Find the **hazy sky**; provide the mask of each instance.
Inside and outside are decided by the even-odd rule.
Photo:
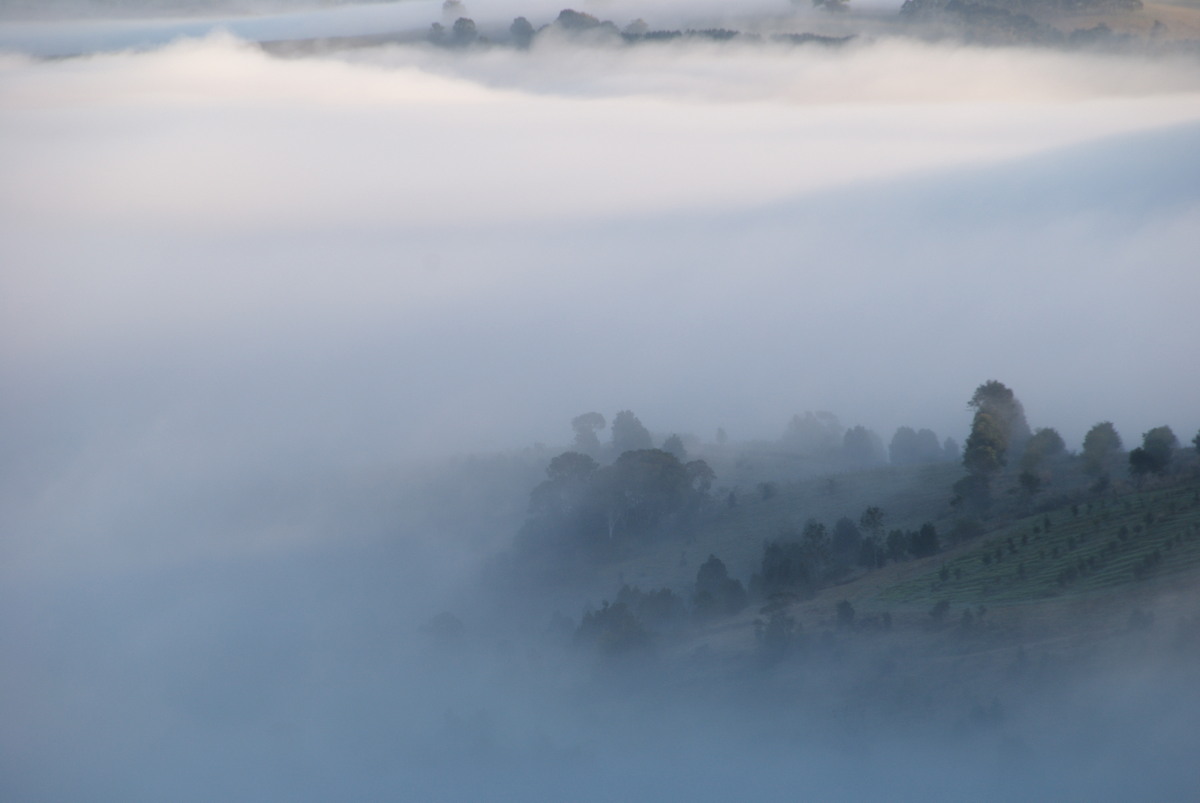
[[[992,377],[1014,388],[1033,426],[1055,425],[1074,449],[1091,423],[1110,418],[1130,445],[1149,427],[1167,423],[1186,441],[1200,428],[1196,239],[1200,217],[1200,73],[1195,60],[874,41],[839,49],[672,45],[613,50],[541,42],[531,53],[385,48],[285,61],[221,35],[155,49],[53,61],[0,55],[0,569],[1,702],[0,763],[51,798],[68,799],[107,776],[109,797],[165,799],[212,763],[233,779],[257,760],[316,800],[324,787],[287,774],[278,732],[332,764],[373,742],[375,700],[401,644],[376,645],[378,633],[429,614],[400,600],[453,587],[471,565],[451,542],[415,537],[374,542],[401,518],[386,478],[370,471],[434,455],[568,442],[573,415],[632,408],[652,431],[776,438],[794,413],[825,408],[887,436],[902,423],[963,439],[973,388]],[[125,773],[124,750],[163,756],[157,773]],[[367,786],[370,750],[346,762]],[[388,716],[424,701],[408,685]],[[0,25],[3,42],[29,34]]]

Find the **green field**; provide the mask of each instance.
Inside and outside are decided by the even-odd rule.
[[[994,603],[1021,602],[1102,591],[1168,573],[1183,571],[1200,565],[1200,482],[1190,481],[1171,487],[1084,502],[1024,518],[945,554],[924,573],[885,589],[877,598],[882,602],[906,603],[945,599],[958,603]]]

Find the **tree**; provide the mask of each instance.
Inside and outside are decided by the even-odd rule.
[[[628,410],[624,410],[617,413],[612,422],[611,429],[612,444],[615,452],[619,455],[627,451],[640,450],[647,450],[651,448],[652,442],[650,434],[633,412]]]
[[[585,501],[590,491],[589,485],[599,466],[590,456],[575,452],[565,452],[552,459],[546,470],[548,479],[533,489],[530,499],[530,511],[534,516],[547,517],[556,520],[561,520],[574,514]]]
[[[889,460],[894,465],[909,465],[940,462],[945,459],[945,452],[933,431],[926,428],[916,431],[907,426],[901,426],[896,431],[889,446]]]
[[[706,562],[699,567],[694,588],[694,606],[697,616],[704,618],[720,615],[734,615],[744,609],[747,601],[745,590],[740,581],[729,577],[725,564],[711,553]]]
[[[451,43],[457,46],[465,46],[474,43],[478,38],[478,34],[475,23],[472,19],[464,17],[459,17],[453,24],[451,30]]]
[[[1161,426],[1144,433],[1142,446],[1131,451],[1129,455],[1130,472],[1139,483],[1149,474],[1162,475],[1166,470],[1170,462],[1173,450],[1178,443],[1177,438],[1169,426]]]
[[[871,533],[873,537],[877,537],[882,529],[884,518],[884,511],[880,508],[876,506],[869,506],[864,511],[860,517],[859,523],[861,527]]]
[[[514,19],[509,30],[515,45],[520,48],[529,48],[535,35],[535,30],[529,21],[523,16],[519,16]]]
[[[626,604],[620,602],[610,605],[606,600],[598,611],[586,611],[575,634],[576,643],[593,645],[602,655],[615,656],[646,648],[651,644],[651,636]]]
[[[807,552],[803,545],[790,534],[784,534],[780,539],[765,544],[761,564],[761,572],[757,578],[757,583],[764,597],[771,597],[777,594],[794,594],[804,597],[812,596],[816,591],[816,583],[813,571],[810,568]]]
[[[1083,468],[1085,472],[1094,477],[1101,477],[1107,475],[1112,466],[1115,457],[1121,452],[1123,445],[1120,437],[1111,422],[1106,421],[1094,425],[1085,436],[1082,447]]]
[[[691,490],[701,496],[705,496],[711,488],[713,482],[716,478],[716,474],[704,460],[696,460],[686,463],[684,467]]]
[[[886,542],[886,547],[888,558],[894,562],[900,561],[908,554],[909,544],[909,538],[902,530],[894,529],[889,532]]]
[[[963,452],[963,465],[969,473],[986,480],[1001,469],[1005,465],[1008,442],[1003,427],[995,417],[987,412],[979,411],[975,415],[971,430]]]
[[[989,414],[998,428],[1006,450],[1017,456],[1024,451],[1025,445],[1031,436],[1030,429],[1026,421],[1023,407],[1010,388],[995,380],[989,380],[978,387],[968,403],[968,407],[979,413]]]
[[[597,412],[588,412],[575,417],[571,422],[575,435],[574,446],[577,451],[594,455],[599,453],[601,446],[599,439],[596,433],[606,427],[606,421],[603,415]]]
[[[559,455],[551,460],[546,470],[546,474],[551,482],[561,482],[577,484],[587,481],[599,467],[598,463],[591,457],[580,453],[570,451]]]
[[[940,543],[935,526],[931,523],[924,523],[920,530],[910,535],[910,550],[914,557],[920,558],[936,554],[940,549]]]
[[[681,461],[686,461],[687,457],[687,451],[681,438],[676,434],[672,434],[663,443],[662,450],[674,455]]]
[[[1052,428],[1040,428],[1030,437],[1021,460],[1021,468],[1026,472],[1035,472],[1045,459],[1059,456],[1065,453],[1065,443],[1057,431]]]
[[[856,466],[863,467],[877,465],[885,462],[885,452],[882,440],[878,434],[860,425],[857,425],[845,431],[843,438],[843,453],[848,462]]]
[[[821,456],[834,453],[842,446],[843,428],[835,415],[829,412],[821,411],[816,412],[806,411],[803,416],[794,415],[789,423],[781,440],[782,446],[805,455]]]
[[[951,463],[956,462],[961,459],[961,454],[959,444],[952,437],[947,437],[944,441],[942,446],[943,454],[943,461]]]

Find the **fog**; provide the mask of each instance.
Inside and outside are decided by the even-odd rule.
[[[1128,444],[1163,422],[1188,438],[1200,427],[1196,243],[1200,215],[1200,73],[1193,58],[932,45],[884,37],[838,49],[682,44],[614,48],[540,39],[528,53],[501,47],[454,53],[417,43],[277,59],[225,32],[157,45],[50,61],[34,58],[76,31],[9,25],[0,37],[0,304],[0,791],[19,800],[678,798],[962,799],[1188,797],[1196,695],[1176,694],[1179,668],[1106,666],[1070,690],[1038,688],[999,731],[960,741],[920,721],[853,724],[817,704],[825,668],[809,666],[808,698],[779,710],[771,693],[792,694],[784,680],[698,660],[682,675],[603,673],[568,652],[523,640],[546,624],[497,622],[469,607],[482,563],[511,539],[546,460],[570,442],[573,415],[632,408],[653,432],[777,439],[793,413],[823,409],[886,434],[905,424],[964,439],[971,389],[996,377],[1019,393],[1032,426],[1055,426],[1074,450],[1091,424],[1111,419]],[[515,456],[508,482],[456,510],[424,482],[500,451]],[[447,608],[465,620],[470,645],[440,643],[420,626]],[[353,8],[353,14],[401,14],[416,30],[441,17],[436,3]],[[340,22],[286,35],[355,34]],[[1016,773],[1006,756],[1038,753]]]

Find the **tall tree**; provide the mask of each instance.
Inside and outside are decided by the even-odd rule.
[[[794,414],[781,440],[784,446],[802,454],[811,455],[828,455],[835,452],[842,446],[843,428],[835,414],[824,411],[806,411],[803,416]]]
[[[1173,450],[1179,441],[1169,426],[1161,426],[1144,433],[1142,446],[1131,451],[1129,455],[1130,471],[1139,482],[1149,474],[1162,475],[1169,465]]]
[[[878,465],[885,462],[885,452],[882,440],[878,434],[860,425],[847,429],[843,436],[843,453],[845,457],[852,465],[862,467]]]
[[[617,455],[630,451],[652,448],[652,442],[650,434],[633,412],[629,410],[624,410],[617,413],[612,422],[611,429],[612,445]]]
[[[1111,469],[1114,459],[1121,451],[1123,447],[1122,440],[1111,422],[1105,421],[1096,424],[1087,432],[1082,445],[1082,455],[1085,472],[1096,477],[1106,476]]]
[[[972,428],[963,451],[963,463],[968,472],[975,476],[989,477],[997,472],[1005,465],[1008,442],[1003,426],[993,415],[979,410],[975,415]]]
[[[575,434],[574,445],[576,450],[586,454],[596,455],[600,450],[601,445],[596,432],[605,429],[606,421],[603,415],[597,412],[587,412],[576,417],[570,422]]]
[[[1027,444],[1025,452],[1021,459],[1021,468],[1025,471],[1032,472],[1037,470],[1045,460],[1062,455],[1065,451],[1065,443],[1057,431],[1052,428],[1039,428],[1032,436]]]
[[[968,407],[973,409],[978,413],[985,413],[991,416],[999,427],[1008,451],[1015,456],[1023,452],[1026,443],[1032,435],[1025,417],[1024,409],[1012,390],[999,381],[989,380],[978,387],[968,403]]]
[[[681,461],[687,461],[687,450],[682,440],[678,434],[672,434],[663,443],[662,449],[674,455]]]

